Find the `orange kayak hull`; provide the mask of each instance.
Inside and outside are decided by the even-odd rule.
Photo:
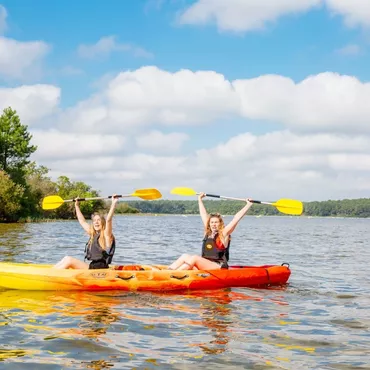
[[[78,290],[95,291],[112,290],[135,291],[163,291],[215,289],[235,287],[265,288],[271,286],[279,286],[287,284],[291,271],[288,264],[278,265],[250,266],[232,266],[228,269],[206,270],[190,270],[182,271],[166,269],[166,266],[157,265],[153,266],[145,265],[112,266],[108,269],[85,270],[71,269],[63,270],[55,269],[50,265],[23,264],[11,263],[0,263],[0,288],[9,289],[32,290]]]

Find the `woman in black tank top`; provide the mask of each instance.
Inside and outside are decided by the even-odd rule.
[[[66,256],[54,266],[54,268],[63,269],[71,268],[78,269],[101,268],[107,268],[108,264],[111,260],[114,252],[115,241],[112,229],[112,220],[118,199],[115,194],[112,197],[112,201],[110,209],[106,218],[99,214],[92,214],[92,224],[89,224],[85,219],[80,209],[78,198],[75,199],[75,205],[76,213],[79,223],[89,236],[89,241],[87,247],[88,249],[94,243],[94,257],[97,260],[94,260],[89,264],[70,256]],[[109,255],[104,261],[99,258],[99,246],[100,248],[102,257],[105,256],[104,252]],[[89,257],[88,250],[85,250],[86,257]]]
[[[253,204],[249,198],[245,200],[246,204],[234,217],[230,223],[225,226],[222,216],[219,214],[208,214],[203,203],[202,199],[206,196],[205,193],[200,193],[198,200],[200,214],[204,225],[204,235],[202,252],[202,256],[194,255],[184,254],[169,266],[169,269],[180,270],[187,270],[196,269],[203,270],[228,268],[229,246],[230,237],[239,222]],[[207,246],[209,246],[209,251],[213,248],[215,252],[207,254]]]

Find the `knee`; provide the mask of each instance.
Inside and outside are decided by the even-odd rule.
[[[68,266],[72,264],[74,260],[74,258],[70,256],[65,256],[61,261],[64,265],[68,265]]]
[[[199,261],[200,257],[196,255],[188,255],[188,259],[187,259],[189,262],[190,263],[193,265],[198,261]]]
[[[185,260],[186,260],[192,257],[188,254],[184,254],[180,257]]]

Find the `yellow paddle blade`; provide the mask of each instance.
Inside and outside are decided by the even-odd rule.
[[[50,210],[55,209],[61,206],[64,202],[64,201],[60,196],[54,195],[52,196],[48,196],[43,199],[42,204],[42,208],[45,210]]]
[[[194,190],[190,188],[180,187],[175,187],[177,188],[173,188],[171,191],[172,194],[187,196],[192,196],[197,195],[197,192]]]
[[[141,198],[145,200],[153,200],[158,199],[162,197],[162,195],[159,190],[158,190],[154,188],[150,188],[146,189],[141,189],[135,190],[135,192],[130,195],[132,196]]]
[[[301,215],[303,212],[303,204],[301,201],[288,199],[281,199],[274,203],[272,204],[281,212],[285,214],[296,215]]]

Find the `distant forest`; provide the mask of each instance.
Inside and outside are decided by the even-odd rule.
[[[361,199],[329,200],[325,201],[304,202],[304,209],[303,216],[338,217],[359,217],[363,218],[370,217],[370,198],[363,198]],[[197,200],[156,200],[154,201],[128,201],[118,207],[117,213],[140,213],[171,214],[199,214]],[[239,201],[221,200],[205,200],[204,203],[208,212],[218,212],[224,215],[233,215],[239,211],[245,203]],[[254,204],[252,208],[248,211],[248,215],[283,215],[274,206],[268,205],[260,205]]]

